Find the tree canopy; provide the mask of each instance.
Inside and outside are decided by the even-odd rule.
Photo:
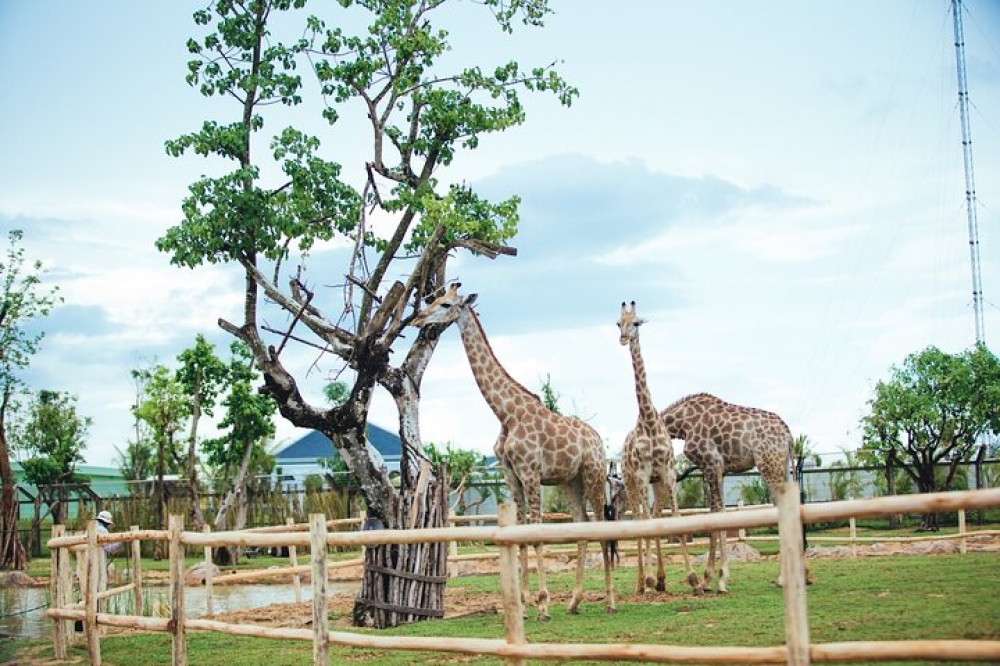
[[[22,245],[23,232],[16,229],[9,232],[6,247],[0,258],[0,569],[21,569],[24,564],[24,552],[19,540],[16,528],[18,517],[6,430],[7,423],[16,395],[22,384],[19,374],[30,362],[43,336],[42,331],[32,330],[27,326],[32,320],[46,315],[59,300],[56,288],[45,288],[41,281],[42,266],[40,261],[28,262]]]
[[[961,353],[949,354],[933,346],[907,356],[902,365],[891,368],[889,379],[877,383],[862,422],[864,440],[860,455],[863,462],[883,464],[890,458],[901,463],[921,493],[951,488],[960,462],[966,461],[972,456],[981,436],[1000,434],[1000,361],[985,345],[978,345]],[[947,464],[947,472],[939,483],[935,468],[940,464]],[[925,528],[936,528],[934,516],[926,516]]]
[[[464,56],[451,54],[449,35],[441,26],[459,4],[450,0],[348,0],[323,7],[324,16],[305,14],[306,0],[256,0],[246,3],[216,2],[193,16],[202,33],[188,41],[188,82],[206,97],[223,97],[232,104],[229,122],[205,121],[199,130],[166,143],[169,155],[195,153],[229,166],[192,184],[182,207],[183,219],[156,242],[176,265],[193,268],[208,263],[232,263],[244,269],[246,290],[241,322],[220,321],[219,325],[247,344],[264,375],[265,390],[292,424],[321,430],[333,440],[364,494],[369,514],[391,523],[398,492],[368,454],[363,439],[373,388],[383,386],[397,403],[404,450],[402,488],[410,487],[422,459],[417,402],[420,380],[442,330],[428,326],[411,338],[409,350],[395,349],[408,322],[425,298],[443,286],[449,253],[461,247],[489,257],[515,252],[505,244],[516,234],[519,199],[489,201],[464,182],[445,183],[441,173],[461,151],[477,149],[483,136],[516,126],[526,120],[520,94],[543,91],[567,106],[577,94],[550,65],[525,69],[508,58],[492,64],[460,63]],[[285,350],[289,343],[313,346],[351,371],[349,398],[337,404],[315,404],[299,386],[309,368],[298,368]],[[319,138],[290,125],[265,132],[274,117],[287,118],[300,106],[327,123],[332,137],[345,117],[368,131],[366,152],[344,167],[325,153]],[[485,0],[477,6],[505,33],[517,25],[540,26],[549,10],[547,0]],[[351,248],[342,270],[310,279],[306,264],[337,240]],[[280,315],[263,315],[276,306]]]

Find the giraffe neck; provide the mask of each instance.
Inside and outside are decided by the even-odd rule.
[[[479,318],[473,310],[467,308],[460,316],[457,321],[472,372],[482,395],[496,416],[502,421],[512,416],[515,406],[513,398],[520,395],[532,401],[538,401],[537,397],[510,376],[496,358],[486,336]]]
[[[638,337],[634,337],[629,340],[629,345],[635,376],[635,386],[638,405],[640,422],[649,425],[658,423],[659,416],[653,404],[646,380],[646,370],[642,357]]]

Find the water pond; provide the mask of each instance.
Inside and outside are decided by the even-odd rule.
[[[43,637],[50,635],[53,622],[43,614],[49,603],[49,591],[47,587],[35,588],[8,588],[0,588],[0,636]],[[246,584],[242,585],[213,585],[213,606],[216,613],[242,610],[295,601],[294,587],[290,584]],[[203,617],[206,613],[206,591],[204,587],[185,587],[185,610],[189,617]],[[162,586],[147,586],[143,591],[150,596],[150,604],[169,608],[169,588]],[[359,586],[358,582],[331,582],[327,585],[330,595],[355,595]],[[303,601],[311,599],[311,587],[304,584],[301,589]]]

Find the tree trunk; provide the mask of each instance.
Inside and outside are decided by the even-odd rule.
[[[887,495],[891,496],[895,495],[895,451],[890,448],[886,462],[886,479]],[[897,529],[899,522],[898,514],[891,514],[888,516],[889,522],[889,529]]]
[[[353,625],[380,628],[392,627],[411,622],[443,617],[444,588],[447,581],[447,543],[389,544],[365,548],[363,583],[353,610]],[[429,463],[424,462],[413,491],[402,496],[393,522],[408,529],[433,528],[444,527],[447,515],[448,486],[444,469],[433,474]]]
[[[246,479],[253,450],[253,444],[249,443],[246,447],[236,476],[217,513],[214,527],[215,531],[221,531],[226,529],[226,520],[230,510],[236,507],[236,520],[233,529],[239,530],[245,526],[246,510]],[[223,566],[236,563],[238,559],[238,550],[227,547],[219,547],[213,551],[213,561],[218,565]]]
[[[192,519],[194,531],[201,531],[206,523],[200,505],[200,489],[197,475],[196,460],[197,430],[202,413],[201,402],[201,386],[199,380],[195,386],[191,425],[188,440],[189,446],[185,466],[188,487],[191,497],[191,509],[190,514]]]
[[[157,465],[156,476],[154,482],[154,500],[156,524],[157,529],[165,529],[165,513],[166,515],[165,504],[166,501],[164,487],[165,465],[165,450],[163,436],[157,436]],[[154,560],[159,561],[164,557],[163,542],[158,540],[155,544],[153,556]]]
[[[932,462],[930,465],[922,465],[919,471],[919,481],[918,485],[920,493],[932,493],[936,491],[936,485],[934,473],[934,466]],[[938,517],[936,513],[932,512],[923,514],[920,526],[917,528],[917,532],[934,531],[939,531]]]
[[[11,395],[8,389],[0,398],[0,570],[24,570],[26,563],[25,552],[20,540],[18,529],[19,512],[5,431],[6,409]]]

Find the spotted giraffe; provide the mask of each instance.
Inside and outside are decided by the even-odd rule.
[[[705,392],[682,398],[662,411],[661,417],[671,437],[685,440],[684,456],[702,471],[710,512],[724,511],[723,478],[726,473],[742,472],[757,467],[773,499],[790,476],[794,462],[793,439],[789,428],[778,415],[764,410],[731,404]],[[717,590],[726,593],[729,576],[728,557],[722,535],[712,534],[705,576],[706,587],[713,574],[717,541],[720,549],[720,567]]]
[[[544,405],[539,398],[511,377],[495,356],[473,305],[476,294],[464,298],[458,294],[458,283],[420,312],[412,323],[416,326],[457,322],[471,369],[481,393],[501,424],[501,431],[493,450],[502,468],[506,483],[517,506],[519,522],[541,523],[541,485],[555,485],[563,488],[575,522],[588,521],[586,505],[589,501],[596,520],[604,519],[606,464],[603,443],[599,434],[591,427],[578,419],[553,412]],[[549,620],[548,597],[542,544],[535,544],[538,578],[538,620]],[[579,542],[575,586],[567,612],[576,613],[583,594],[586,542]],[[605,542],[602,546],[606,587],[605,611],[616,612],[615,593],[611,576],[611,561],[608,546]],[[527,547],[522,545],[520,552],[522,592],[526,606],[528,602]]]
[[[639,327],[645,322],[638,316],[634,300],[629,310],[623,301],[618,323],[621,345],[629,347],[635,378],[635,388],[639,411],[636,426],[627,434],[622,453],[622,473],[629,505],[635,518],[658,517],[665,499],[669,499],[673,516],[679,515],[676,491],[676,468],[672,442],[665,426],[654,406],[648,386],[645,366],[641,352],[639,338]],[[651,540],[639,539],[636,590],[637,594],[644,594],[647,587],[653,588],[653,578],[644,574],[646,557],[651,557]],[[685,539],[681,537],[680,541],[688,582],[697,595],[702,593],[701,584],[692,566]],[[656,590],[665,591],[665,571],[660,538],[656,538],[657,566]],[[653,489],[653,504],[649,504],[649,490],[651,484]]]

